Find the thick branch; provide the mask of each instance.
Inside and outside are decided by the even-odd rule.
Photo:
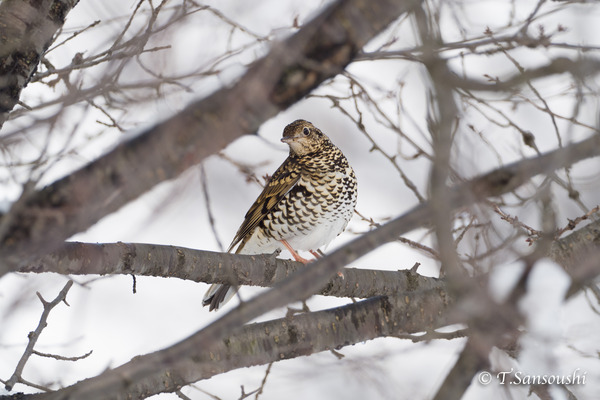
[[[45,256],[31,264],[19,268],[19,272],[39,273],[52,272],[67,275],[82,275],[95,274],[102,275],[129,274],[158,277],[171,277],[205,283],[227,283],[239,285],[270,287],[293,274],[305,266],[299,262],[277,258],[273,255],[248,255],[223,253],[165,245],[133,243],[106,243],[102,244],[66,242],[61,249]],[[443,284],[439,279],[413,274],[406,270],[390,271],[344,268],[344,279],[335,276],[318,294],[341,297],[366,298],[376,296],[396,295],[405,292],[441,288]],[[571,274],[574,266],[580,266],[592,251],[600,251],[600,221],[595,221],[554,242],[547,256],[561,265]],[[572,276],[578,284],[587,284],[586,276],[579,278]]]
[[[168,380],[155,382],[152,392],[137,393],[130,390],[129,394],[134,398],[142,398],[158,392],[172,392],[187,384],[235,369],[272,362],[339,348],[379,337],[396,336],[400,334],[430,331],[438,327],[450,324],[447,310],[451,306],[442,290],[426,290],[412,293],[408,296],[378,297],[332,309],[247,325],[234,334],[226,337],[210,348],[203,351],[179,364],[176,371],[171,371]],[[105,399],[107,394],[104,390],[105,385],[110,384],[112,374],[104,374],[101,380],[84,380],[73,386],[56,392],[27,396],[26,399],[45,400],[66,398]],[[125,378],[127,372],[120,371]]]
[[[162,277],[172,277],[206,283],[232,283],[238,285],[246,285],[271,287],[303,268],[304,264],[294,261],[278,259],[273,255],[248,255],[221,253],[170,246],[129,243],[92,244],[69,242],[59,251],[46,256],[31,265],[20,268],[19,272],[55,272],[67,275],[96,274],[129,274]],[[394,295],[417,290],[429,290],[443,287],[439,279],[419,275],[408,270],[392,271],[346,268],[343,279],[337,276],[324,286],[319,294],[342,297],[365,298],[384,295]]]
[[[600,247],[600,221],[595,221],[575,231],[561,239],[553,242],[551,247],[549,256],[558,263],[562,265],[568,271],[575,265],[580,264],[584,259],[588,257],[590,252]]]
[[[187,107],[178,114],[148,129],[82,169],[21,200],[17,209],[0,220],[0,275],[59,247],[65,239],[87,228],[104,216],[116,210],[162,181],[176,177],[187,168],[221,149],[240,136],[255,132],[263,122],[302,98],[323,81],[340,73],[368,41],[402,13],[408,11],[416,0],[397,1],[387,0],[351,0],[335,2],[286,41],[274,45],[268,55],[253,64],[234,87],[221,90]]]
[[[92,393],[102,392],[105,399],[136,398],[155,393],[158,387],[177,387],[192,381],[184,373],[224,338],[240,330],[242,325],[272,309],[308,297],[322,288],[334,273],[352,261],[402,234],[412,230],[430,220],[432,212],[430,203],[423,203],[406,214],[354,240],[341,248],[301,269],[295,274],[278,283],[275,287],[234,309],[212,324],[169,348],[136,358],[122,366],[80,383],[48,395],[51,399],[64,399],[69,397],[86,398]],[[453,209],[470,205],[489,196],[497,196],[515,189],[535,175],[547,173],[574,163],[579,160],[596,155],[600,152],[600,136],[596,135],[586,140],[540,156],[515,163],[452,188],[448,199]]]
[[[21,90],[27,85],[35,71],[42,56],[51,43],[55,34],[64,24],[66,16],[78,1],[74,0],[45,0],[41,1],[1,1],[0,6],[0,57],[0,129],[8,117],[9,113],[19,101]]]

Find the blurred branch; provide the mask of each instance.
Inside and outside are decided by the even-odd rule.
[[[36,329],[28,334],[29,341],[24,353],[18,363],[13,375],[5,383],[6,390],[11,391],[13,387],[16,383],[23,383],[28,384],[22,377],[22,373],[25,366],[32,354],[47,356],[47,355],[38,353],[33,349],[41,333],[46,326],[48,317],[52,309],[61,302],[63,302],[68,305],[66,301],[66,296],[74,281],[69,280],[54,300],[47,302],[43,298],[39,292],[36,293],[43,306],[43,311]],[[48,391],[47,387],[45,390]]]
[[[450,289],[461,293],[463,289],[465,272],[460,265],[452,232],[452,206],[447,200],[450,190],[447,184],[449,180],[451,168],[450,158],[453,141],[453,134],[458,125],[458,108],[454,99],[454,87],[443,78],[450,71],[445,60],[438,56],[435,52],[438,43],[442,42],[439,32],[436,28],[440,22],[434,20],[435,16],[428,14],[424,8],[418,8],[414,13],[417,28],[423,47],[423,62],[428,72],[432,87],[431,101],[432,105],[428,115],[433,153],[432,166],[429,176],[429,182],[430,200],[432,208],[432,221],[435,227],[435,235],[439,256],[443,261],[441,274],[448,277]]]
[[[595,221],[552,243],[550,251],[550,257],[562,265],[568,270],[575,265],[580,264],[587,256],[589,252],[600,245],[600,221]]]
[[[471,336],[460,354],[458,359],[453,367],[446,377],[442,385],[438,390],[432,400],[459,400],[463,397],[465,390],[470,384],[473,376],[478,371],[487,367],[489,364],[487,357],[490,348],[482,349],[475,344],[476,340]]]
[[[298,101],[325,80],[339,74],[366,43],[402,13],[407,12],[418,1],[364,0],[336,1],[288,39],[273,46],[267,55],[250,66],[247,72],[233,87],[219,90],[206,98],[191,104],[178,114],[145,130],[87,166],[39,191],[26,195],[17,210],[2,217],[0,221],[0,276],[60,246],[65,239],[87,228],[99,220],[163,181],[177,176],[186,169],[221,149],[241,135],[254,133],[264,121]]]
[[[550,61],[547,65],[537,68],[533,68],[525,69],[514,75],[502,80],[499,78],[490,78],[488,82],[484,82],[472,79],[464,79],[449,71],[445,73],[444,78],[450,85],[468,90],[479,91],[511,91],[523,84],[533,80],[559,74],[568,73],[578,80],[583,80],[592,75],[598,74],[600,70],[600,60],[591,58],[582,58],[574,61],[564,57],[560,57]]]
[[[175,390],[191,381],[190,375],[184,372],[194,368],[196,363],[220,345],[222,339],[238,332],[244,324],[272,309],[306,298],[319,291],[336,272],[349,263],[387,242],[430,221],[432,214],[432,205],[426,201],[405,214],[357,238],[326,256],[306,266],[277,284],[271,289],[223,315],[220,319],[183,340],[165,349],[139,357],[119,367],[56,392],[43,395],[45,399],[62,399],[67,397],[84,398],[135,398],[167,390]],[[532,177],[542,173],[548,173],[572,164],[579,160],[596,155],[600,152],[600,135],[595,135],[587,139],[537,157],[519,161],[449,189],[448,203],[453,210],[473,204],[490,196],[497,196],[514,190]],[[395,316],[401,320],[383,319],[378,324],[400,324],[407,317],[401,313]],[[459,311],[455,314],[470,321],[468,313]],[[486,315],[490,316],[490,309],[481,304]],[[386,304],[379,304],[383,313],[387,312]],[[410,303],[410,297],[399,300]]]
[[[412,338],[406,334],[421,332],[430,332],[429,336],[436,337],[435,329],[446,325],[465,321],[467,314],[451,312],[454,302],[441,287],[415,289],[397,296],[377,297],[328,310],[303,314],[245,326],[232,335],[228,335],[209,349],[202,351],[190,362],[177,363],[176,367],[170,370],[168,386],[164,387],[160,382],[141,398],[153,393],[174,391],[187,383],[209,378],[215,375],[239,368],[270,363],[354,344],[379,337],[397,337]],[[453,393],[455,398],[459,398],[465,387],[469,386],[471,376],[486,365],[485,355],[489,349],[491,338],[504,337],[500,329],[492,335],[480,335],[469,340],[456,365],[438,393],[443,398],[448,398]],[[64,398],[70,395],[78,397],[85,384],[92,384],[89,380],[58,392],[36,395],[28,395],[22,399],[47,399]],[[101,380],[93,382],[101,388],[92,387],[84,394],[87,399],[104,398],[103,385],[112,383],[110,375],[105,374]],[[495,307],[496,313],[486,313],[495,321],[486,325],[490,330],[498,327],[499,311],[507,312],[506,307]],[[507,321],[518,323],[518,319],[502,315],[503,328],[511,326]],[[128,369],[119,370],[120,377],[128,376]],[[486,304],[482,309],[489,310],[490,304]]]
[[[175,391],[187,384],[238,368],[264,364],[343,347],[379,337],[398,336],[402,333],[413,333],[431,330],[449,324],[447,309],[451,306],[442,290],[433,289],[413,292],[408,296],[377,297],[336,308],[242,326],[234,333],[229,333],[209,348],[199,349],[192,358],[182,360],[174,347],[165,352],[179,361],[175,363],[168,362],[164,367],[172,366],[167,374],[163,375],[164,380],[155,380],[152,386],[145,386],[145,391],[140,392],[134,381],[136,360],[116,369],[108,371],[93,380],[86,380],[56,392],[24,396],[22,399],[40,400],[74,398],[97,399],[120,398],[145,398],[155,393]],[[117,394],[105,391],[114,384],[123,385],[127,379],[130,386]]]
[[[43,54],[51,44],[55,34],[64,24],[66,16],[79,0],[44,0],[35,2],[15,1],[0,1],[0,24],[2,31],[0,38],[0,129],[8,117],[8,113],[18,104],[21,91],[29,82],[36,69]]]

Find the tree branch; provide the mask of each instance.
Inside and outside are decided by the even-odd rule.
[[[590,251],[596,248],[600,245],[600,220],[597,220],[575,231],[561,239],[557,240],[552,243],[549,256],[558,263],[564,266],[568,272],[574,265],[580,264],[583,260],[589,256]]]
[[[508,77],[503,80],[497,78],[493,81],[484,82],[473,79],[464,79],[452,72],[448,71],[444,74],[444,79],[452,86],[474,91],[491,91],[495,92],[504,91],[510,91],[514,90],[523,84],[536,79],[567,73],[571,75],[577,80],[584,80],[590,76],[597,75],[600,70],[600,60],[592,58],[584,58],[574,61],[565,57],[558,57],[542,67],[534,68],[530,68]]]
[[[64,24],[66,16],[79,0],[44,0],[35,2],[17,1],[0,1],[0,26],[2,30],[0,37],[0,128],[7,119],[9,113],[19,101],[21,91],[29,82],[36,69],[43,54],[52,42],[55,34]]]
[[[69,280],[54,300],[47,302],[38,291],[37,294],[38,297],[42,303],[43,307],[43,311],[36,329],[28,334],[29,341],[24,353],[19,361],[13,374],[5,384],[6,390],[10,391],[16,383],[23,382],[22,373],[25,366],[31,355],[35,352],[34,347],[41,333],[46,326],[48,317],[52,309],[61,302],[65,302],[68,306],[66,302],[66,296],[74,281]]]
[[[73,398],[97,399],[116,398],[141,398],[162,392],[173,392],[190,383],[238,368],[253,366],[339,348],[383,336],[396,336],[402,333],[413,333],[432,330],[450,323],[447,310],[451,305],[443,291],[434,289],[414,292],[406,296],[377,297],[337,308],[247,325],[238,330],[235,334],[227,336],[210,347],[198,352],[195,356],[179,363],[154,386],[138,387],[135,381],[130,381],[127,389],[119,397],[105,391],[116,380],[120,382],[131,374],[134,360],[124,366],[103,374],[99,379],[95,378],[82,381],[70,387],[55,392],[26,396],[32,400],[43,400]]]
[[[418,0],[393,1],[389,0],[351,0],[334,2],[317,17],[302,27],[299,32],[281,43],[275,44],[265,57],[255,62],[233,87],[220,90],[202,100],[191,104],[178,114],[146,130],[85,167],[39,191],[24,196],[16,210],[0,219],[0,276],[11,270],[59,247],[65,239],[87,228],[104,216],[116,210],[162,181],[178,176],[181,172],[221,149],[240,136],[255,132],[263,122],[302,98],[323,81],[339,74],[367,42],[401,14],[409,10]]]
[[[137,357],[126,364],[95,377],[48,395],[49,399],[64,399],[68,397],[87,398],[93,393],[102,392],[105,399],[137,398],[155,392],[157,387],[177,388],[189,382],[184,373],[215,347],[222,339],[238,332],[244,324],[272,309],[308,297],[319,290],[341,268],[357,258],[430,220],[432,213],[430,202],[419,205],[407,213],[356,239],[281,281],[273,288],[232,310],[210,325],[168,348],[146,355]],[[468,206],[489,196],[497,196],[515,189],[535,175],[547,173],[574,163],[579,160],[596,155],[600,152],[600,136],[596,135],[585,140],[537,157],[520,161],[451,188],[448,200],[452,209]],[[391,318],[390,323],[398,323]]]
[[[471,336],[467,342],[454,366],[446,377],[442,385],[438,390],[433,400],[460,400],[469,386],[474,375],[480,370],[485,368],[489,365],[488,354],[491,349],[489,346],[482,346]]]
[[[435,227],[435,237],[440,258],[444,261],[442,274],[449,278],[448,282],[457,293],[461,293],[463,288],[459,286],[464,284],[465,271],[460,266],[452,231],[453,220],[452,215],[452,205],[446,201],[450,190],[447,184],[451,169],[451,154],[453,139],[453,133],[457,125],[458,108],[454,99],[454,87],[442,78],[449,70],[446,61],[436,54],[435,49],[442,40],[436,29],[432,26],[433,16],[429,18],[425,9],[419,8],[414,12],[416,24],[423,47],[423,61],[430,78],[434,105],[431,111],[429,126],[432,140],[433,157],[429,180],[430,201],[432,205],[432,221]]]
[[[213,252],[172,246],[131,243],[120,243],[98,244],[69,242],[59,251],[45,256],[34,263],[20,268],[19,272],[54,272],[67,275],[77,275],[96,274],[102,275],[113,274],[172,277],[200,282],[271,287],[302,269],[305,265],[295,261],[279,259],[272,255],[248,255]],[[385,295],[393,295],[420,290],[442,289],[442,282],[437,278],[422,276],[410,270],[389,271],[349,268],[345,268],[343,279],[336,275],[318,294],[329,296],[363,298]]]

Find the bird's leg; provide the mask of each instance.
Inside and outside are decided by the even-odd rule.
[[[313,250],[309,250],[310,253],[317,259],[321,258],[321,256],[318,252]]]
[[[305,259],[298,254],[289,244],[286,240],[282,239],[281,241],[283,244],[292,255],[296,261],[298,261],[304,264],[308,264],[310,261]]]

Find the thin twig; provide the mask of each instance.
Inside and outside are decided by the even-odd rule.
[[[210,226],[214,237],[221,252],[226,251],[219,237],[218,233],[216,229],[215,221],[211,206],[207,181],[207,176],[205,171],[204,164],[200,164],[200,177],[205,203],[205,205]]]
[[[556,231],[555,238],[557,239],[563,234],[567,231],[575,229],[576,226],[580,223],[585,220],[588,220],[593,214],[597,213],[600,209],[600,205],[598,205],[592,209],[588,212],[582,216],[578,217],[573,220],[568,219],[568,224],[564,227]]]
[[[44,353],[38,351],[34,349],[32,353],[42,357],[53,358],[57,360],[66,361],[77,361],[86,358],[92,354],[94,350],[91,350],[85,354],[80,356],[68,357],[58,355],[54,354]]]
[[[258,400],[259,396],[262,394],[269,375],[272,367],[274,363],[272,362],[268,364],[266,371],[260,386],[257,390],[256,394],[255,395],[255,400]]]
[[[34,347],[42,331],[47,325],[47,321],[50,311],[61,302],[63,302],[68,305],[66,301],[66,295],[73,284],[73,280],[69,280],[53,301],[47,302],[38,291],[36,293],[44,308],[40,320],[36,329],[28,334],[29,341],[23,354],[17,365],[16,369],[11,377],[5,384],[6,390],[11,391],[16,383],[24,383],[26,382],[21,375],[26,364],[31,355],[34,354]],[[27,382],[28,385],[32,386],[31,383]]]
[[[192,399],[181,392],[181,390],[177,390],[175,393],[177,396],[183,400],[192,400]]]

